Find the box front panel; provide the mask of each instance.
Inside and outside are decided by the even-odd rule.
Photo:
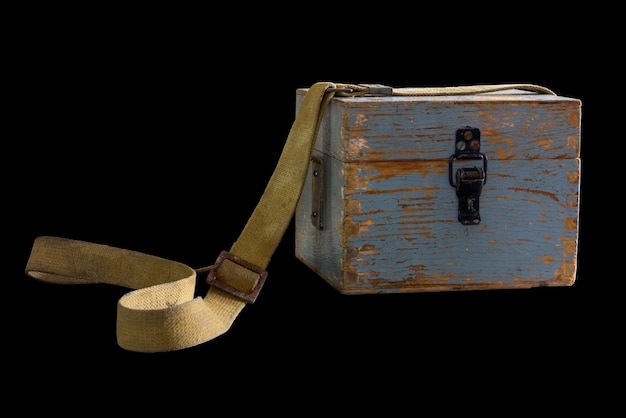
[[[579,160],[510,160],[490,162],[488,180],[483,187],[480,197],[480,224],[463,226],[458,219],[458,199],[454,189],[448,182],[448,164],[444,162],[398,162],[363,164],[349,163],[344,167],[348,184],[343,192],[346,205],[340,229],[340,240],[345,249],[345,261],[342,267],[344,278],[342,285],[346,293],[405,292],[411,291],[549,286],[571,285],[575,279],[578,226]]]

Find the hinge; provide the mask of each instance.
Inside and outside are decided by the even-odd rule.
[[[311,161],[312,179],[311,219],[316,228],[320,230],[324,229],[324,220],[323,216],[324,212],[324,180],[323,161],[320,157],[314,156]]]

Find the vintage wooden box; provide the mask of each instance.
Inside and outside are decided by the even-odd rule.
[[[578,99],[518,90],[508,90],[494,93],[448,96],[334,97],[323,118],[313,151],[310,169],[295,215],[296,257],[342,293],[353,294],[572,286],[576,280],[581,169],[581,103]],[[300,104],[307,89],[297,89],[296,109]]]

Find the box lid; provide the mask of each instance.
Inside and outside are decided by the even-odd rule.
[[[319,129],[325,133],[319,136],[314,148],[341,161],[384,161],[413,159],[430,160],[448,159],[454,151],[454,141],[457,130],[461,127],[479,128],[481,141],[480,150],[491,159],[558,159],[579,158],[580,152],[581,100],[573,98],[515,90],[507,90],[499,92],[467,95],[439,96],[333,97]],[[297,89],[297,108],[301,102],[308,89]]]

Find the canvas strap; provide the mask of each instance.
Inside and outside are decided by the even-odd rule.
[[[514,89],[555,95],[547,88],[531,84],[507,84],[452,87],[391,89],[385,86],[318,82],[309,88],[301,104],[275,169],[258,203],[237,240],[228,251],[222,251],[213,265],[204,268],[194,269],[182,263],[130,250],[82,241],[50,236],[40,236],[35,239],[25,270],[27,275],[39,280],[61,284],[105,283],[133,289],[119,299],[117,309],[117,339],[119,346],[127,350],[141,352],[161,352],[179,350],[206,342],[226,332],[246,305],[255,301],[267,277],[266,269],[292,218],[307,174],[312,149],[322,117],[331,99],[335,96],[394,95],[403,96],[424,96],[480,94]],[[208,272],[207,282],[211,285],[205,297],[196,296],[196,276]]]

